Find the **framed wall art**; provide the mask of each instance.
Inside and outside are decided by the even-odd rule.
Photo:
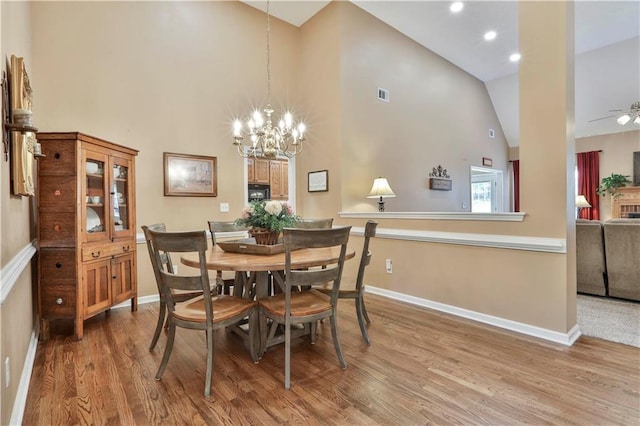
[[[308,192],[324,192],[328,191],[328,170],[321,170],[321,171],[308,172]]]
[[[184,196],[213,197],[217,197],[217,158],[206,156],[182,154],[164,152],[163,154],[164,160],[164,196]]]

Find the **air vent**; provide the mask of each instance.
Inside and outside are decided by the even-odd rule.
[[[495,138],[495,130],[493,129],[489,129],[489,137],[493,139]]]
[[[387,89],[379,88],[378,89],[378,99],[387,102],[389,102],[389,92]]]

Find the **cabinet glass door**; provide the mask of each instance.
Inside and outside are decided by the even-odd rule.
[[[113,227],[115,234],[119,236],[129,235],[131,233],[132,209],[130,194],[131,183],[130,180],[131,173],[130,162],[124,159],[114,158],[112,169],[112,176],[111,199]]]
[[[107,230],[107,213],[106,206],[108,203],[106,190],[107,168],[107,157],[99,154],[93,155],[87,151],[84,161],[85,179],[85,194],[83,216],[86,226],[85,230],[88,240],[96,240],[105,238]]]

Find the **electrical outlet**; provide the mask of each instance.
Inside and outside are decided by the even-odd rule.
[[[8,356],[5,360],[5,388],[8,388],[10,383],[10,359]]]
[[[229,212],[229,203],[220,203],[220,212]]]
[[[462,209],[466,209],[467,207],[467,202],[462,202],[461,205]]]
[[[385,263],[386,271],[387,273],[392,274],[392,263],[391,259],[386,259]]]

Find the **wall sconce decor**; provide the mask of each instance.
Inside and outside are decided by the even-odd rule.
[[[33,175],[34,164],[33,160],[44,156],[41,151],[41,147],[34,135],[39,130],[32,125],[32,109],[33,93],[25,67],[23,58],[11,55],[10,79],[3,70],[2,77],[2,134],[3,150],[5,161],[11,160],[11,178],[13,194],[31,196],[35,195],[35,189]]]
[[[440,164],[437,168],[433,168],[431,173],[429,173],[430,178],[429,181],[429,188],[434,190],[452,191],[452,181],[445,168],[444,170]]]
[[[392,190],[386,178],[382,177],[379,177],[374,180],[370,193],[367,196],[367,198],[379,198],[378,204],[380,212],[384,212],[385,208],[383,198],[391,198],[396,196]]]

